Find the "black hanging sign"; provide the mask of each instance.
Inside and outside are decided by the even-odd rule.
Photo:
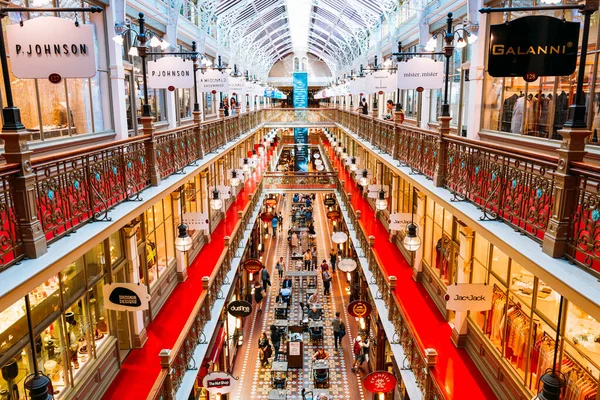
[[[229,303],[227,309],[230,314],[235,317],[244,317],[249,316],[252,312],[252,305],[248,302],[239,300],[237,301],[233,301]]]
[[[563,21],[557,18],[546,16],[528,16],[513,20],[507,23],[490,25],[490,44],[488,62],[488,74],[493,77],[506,77],[515,76],[522,77],[529,81],[533,81],[539,76],[566,76],[572,74],[576,69],[580,23]]]

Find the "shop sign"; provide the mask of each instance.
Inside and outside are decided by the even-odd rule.
[[[339,220],[341,215],[342,214],[338,211],[334,210],[335,211],[331,211],[327,212],[327,218],[333,221]]]
[[[229,393],[234,390],[237,383],[237,379],[230,374],[225,372],[212,372],[207,374],[204,378],[202,383],[204,388],[211,394],[224,394]]]
[[[438,89],[442,88],[444,75],[443,70],[443,62],[433,60],[429,58],[420,57],[416,57],[404,62],[399,62],[397,68],[397,88],[400,89],[427,89]]]
[[[194,77],[193,62],[185,60],[179,57],[163,57],[155,61],[147,61],[147,75],[149,88],[159,89],[163,89],[171,87],[176,88],[192,88],[194,85]]]
[[[492,301],[493,289],[492,285],[480,284],[455,284],[448,286],[446,297],[445,298],[447,302],[445,307],[449,310],[458,311],[487,311],[491,309],[492,305]]]
[[[96,60],[93,30],[93,26],[89,24],[80,24],[76,26],[72,20],[49,16],[27,19],[21,24],[14,24],[6,26],[6,32],[12,73],[18,78],[42,78],[46,79],[53,74],[59,75],[63,78],[89,78],[96,75]]]
[[[198,70],[197,75],[197,82],[198,90],[202,92],[210,92],[214,91],[223,92],[228,92],[229,88],[229,76],[228,72],[220,71],[217,69],[209,69],[202,72],[202,70]]]
[[[504,77],[515,76],[527,78],[531,81],[538,76],[566,76],[572,74],[576,69],[579,37],[579,22],[569,22],[549,16],[527,16],[504,23],[490,26],[490,43],[488,59],[488,73],[493,77]]]
[[[368,198],[372,198],[376,199],[379,197],[379,193],[382,189],[386,195],[383,197],[387,198],[389,194],[389,186],[387,185],[381,185],[375,184],[373,185],[369,185],[368,188]]]
[[[365,318],[369,316],[372,310],[372,306],[368,302],[361,300],[351,302],[348,306],[348,313],[352,316],[356,318]]]
[[[229,80],[229,91],[238,93],[247,91],[246,83],[245,79],[237,77],[230,77]]]
[[[133,283],[117,283],[115,284],[105,284],[103,287],[103,291],[104,299],[109,299],[104,303],[105,308],[120,311],[131,311],[144,310],[148,309],[148,303],[150,299],[150,296],[146,285]]]
[[[350,82],[348,88],[349,94],[354,95],[358,95],[364,92],[365,90],[365,84],[367,80],[366,78],[358,78],[351,81]]]
[[[219,198],[223,200],[229,199],[231,196],[231,188],[230,186],[222,185],[217,185],[216,187],[214,186],[209,186],[209,192],[211,196],[215,189],[219,191]]]
[[[338,264],[338,269],[344,272],[353,272],[357,267],[357,263],[354,259],[346,258],[341,260]]]
[[[397,384],[397,380],[393,374],[387,371],[375,371],[370,374],[366,376],[363,382],[365,387],[369,392],[376,393],[386,393],[390,392],[394,390]]]
[[[289,356],[300,356],[301,352],[301,342],[289,342]]]
[[[227,310],[232,316],[237,317],[241,317],[243,318],[249,316],[252,312],[252,306],[249,302],[241,300],[236,300],[238,301],[233,301],[228,304]]]
[[[262,214],[261,212],[260,218],[263,222],[267,223],[272,221],[274,218],[274,214],[270,212],[263,212]]]
[[[248,272],[253,274],[257,273],[262,270],[263,266],[262,262],[260,260],[256,259],[249,259],[244,262],[244,269]]]
[[[411,213],[391,213],[388,220],[388,226],[389,230],[393,230],[398,231],[405,230],[407,225],[412,222],[413,217]]]
[[[335,205],[336,203],[336,201],[334,197],[326,197],[324,201],[324,205],[330,207]]]
[[[209,221],[207,212],[201,213],[203,212],[188,212],[183,214],[182,219],[182,223],[188,226],[188,229],[192,230],[196,230],[209,229]]]
[[[386,93],[390,92],[394,92],[396,89],[397,75],[394,73],[390,73],[390,71],[382,70],[384,71],[376,71],[372,74],[367,77],[366,86],[366,91],[374,93],[382,92]]]

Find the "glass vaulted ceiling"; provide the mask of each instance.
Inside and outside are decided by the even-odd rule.
[[[302,43],[303,50],[315,55],[327,63],[333,74],[349,67],[367,51],[369,31],[390,14],[400,4],[398,0],[220,0],[215,8],[221,44],[228,44],[231,50],[232,62],[262,74],[268,74],[274,63],[298,49],[298,43]],[[298,30],[298,24],[305,24],[309,27],[301,26]],[[298,34],[305,36],[308,31],[308,37],[297,37]],[[291,24],[289,19],[295,19]],[[294,27],[294,33],[289,27]]]

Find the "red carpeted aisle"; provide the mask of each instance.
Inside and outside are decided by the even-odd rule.
[[[224,248],[224,237],[230,235],[238,220],[238,211],[242,211],[248,202],[248,193],[254,193],[257,183],[260,182],[262,172],[267,164],[263,162],[254,172],[237,198],[227,211],[225,219],[221,221],[211,235],[211,241],[204,246],[188,269],[188,277],[186,281],[177,285],[157,316],[146,329],[148,340],[142,348],[132,350],[127,357],[118,374],[102,399],[126,399],[131,400],[146,399],[161,369],[158,353],[163,349],[169,349],[173,347],[192,311],[194,306],[202,291],[201,277],[210,276]]]
[[[403,305],[407,313],[407,317],[412,323],[418,336],[425,348],[434,348],[438,351],[437,363],[433,370],[433,374],[441,389],[445,391],[445,399],[468,400],[475,400],[479,399],[488,400],[497,398],[465,350],[456,348],[451,341],[451,327],[439,311],[423,286],[412,279],[412,269],[396,245],[388,241],[389,233],[381,222],[375,218],[374,212],[367,200],[363,198],[356,184],[328,145],[330,158],[335,168],[339,170],[340,179],[345,180],[345,191],[352,194],[352,205],[355,210],[360,210],[362,214],[360,222],[367,234],[375,236],[374,252],[382,263],[387,275],[396,275],[399,290],[395,292],[397,297]]]

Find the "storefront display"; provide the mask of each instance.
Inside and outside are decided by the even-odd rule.
[[[425,265],[434,270],[434,275],[440,279],[445,285],[454,284],[455,264],[458,254],[458,245],[455,232],[453,215],[431,199],[426,199],[426,206],[425,233],[423,258]]]
[[[487,283],[493,285],[492,310],[478,313],[471,312],[469,318],[493,345],[498,355],[506,360],[518,375],[523,385],[533,392],[537,391],[539,379],[552,364],[555,349],[556,327],[560,304],[560,295],[553,289],[480,236],[475,234],[474,263],[472,283]],[[568,380],[566,399],[595,399],[600,371],[600,324],[573,304],[568,302],[566,317],[566,328],[559,344],[559,368]]]
[[[146,233],[145,254],[146,260],[145,269],[143,263],[140,263],[140,279],[142,283],[147,283],[151,289],[155,284],[165,273],[168,267],[174,264],[175,260],[174,253],[174,224],[172,214],[172,203],[170,195],[157,203],[145,212]]]

